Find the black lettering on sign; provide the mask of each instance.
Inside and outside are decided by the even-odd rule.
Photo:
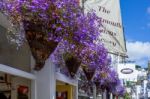
[[[116,27],[121,28],[122,28],[122,27],[121,23],[117,22],[115,22],[105,19],[102,18],[102,22]]]
[[[101,32],[112,36],[114,37],[118,34],[110,30],[102,29],[101,28]]]
[[[102,38],[99,40],[103,43],[107,43],[111,45],[112,46],[116,47],[117,43],[116,45],[116,42],[109,40],[107,40]]]
[[[106,7],[99,6],[99,11],[104,13],[109,14],[111,11],[105,8]]]

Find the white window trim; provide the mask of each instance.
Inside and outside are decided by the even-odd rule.
[[[56,79],[63,82],[67,83],[74,86],[78,86],[78,80],[76,79],[72,79],[66,76],[65,75],[58,72],[56,72]]]
[[[8,73],[9,74],[21,77],[26,78],[31,80],[35,80],[36,78],[36,76],[34,74],[30,73],[17,69],[11,67],[6,65],[0,64],[0,72]]]

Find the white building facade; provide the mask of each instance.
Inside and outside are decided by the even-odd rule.
[[[11,27],[6,17],[4,16],[0,13],[0,38],[1,36],[0,43],[0,76],[2,79],[2,81],[0,81],[0,86],[4,86],[5,87],[0,87],[0,92],[1,92],[7,95],[8,97],[11,96],[11,99],[17,99],[18,96],[21,90],[28,90],[27,95],[28,99],[56,99],[56,94],[58,94],[57,91],[62,92],[67,91],[68,93],[68,99],[78,99],[78,79],[73,79],[64,75],[63,74],[59,72],[56,65],[52,63],[50,59],[47,59],[47,60],[43,69],[39,71],[34,71],[34,59],[33,59],[31,54],[30,49],[27,43],[25,43],[18,49],[15,48],[17,47],[9,42],[8,42],[6,33],[8,27]],[[123,61],[126,56],[126,52],[125,41],[123,31],[122,21],[121,17],[120,6],[120,0],[89,0],[85,3],[85,7],[88,3],[90,4],[92,8],[97,7],[99,7],[94,9],[98,12],[96,12],[99,16],[103,18],[103,19],[102,38],[100,38],[100,41],[103,42],[109,53],[112,58],[112,64],[116,69],[116,67],[119,62],[119,61]]]

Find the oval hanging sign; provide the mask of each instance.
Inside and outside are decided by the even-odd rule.
[[[130,74],[134,71],[133,70],[129,68],[125,68],[120,71],[124,74]]]

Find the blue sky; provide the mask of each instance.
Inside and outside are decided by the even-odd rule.
[[[135,60],[137,64],[142,66],[145,67],[147,66],[147,62],[149,58],[150,60],[150,0],[120,0],[121,4],[121,10],[123,23],[125,31],[125,36],[127,43],[127,48],[128,54],[131,60]]]

